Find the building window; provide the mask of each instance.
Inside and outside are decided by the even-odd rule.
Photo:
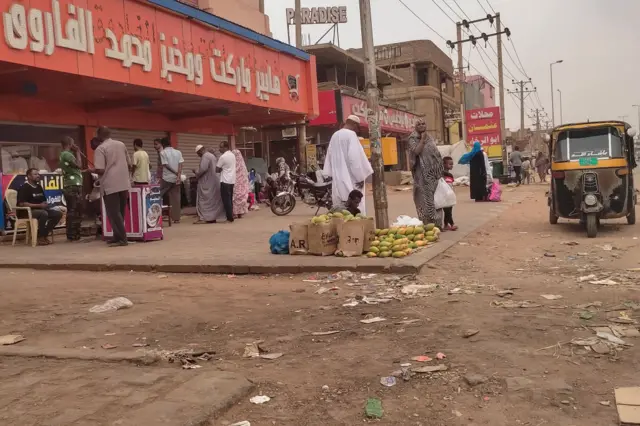
[[[426,68],[418,68],[416,71],[416,85],[419,86],[427,86],[429,82],[429,69],[425,67]]]
[[[387,46],[375,49],[375,60],[387,60],[401,56],[402,52],[400,46]]]

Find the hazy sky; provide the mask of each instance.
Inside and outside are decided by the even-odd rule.
[[[538,90],[539,100],[551,118],[551,100],[549,63],[562,58],[564,63],[554,66],[554,88],[562,90],[564,122],[606,119],[616,119],[623,115],[633,126],[638,126],[638,111],[631,105],[640,103],[640,32],[637,21],[640,16],[640,0],[488,0],[511,31],[513,44],[507,40],[505,44],[516,64],[504,53],[504,62],[510,72],[505,71],[505,89],[513,89],[512,77],[521,80],[526,79],[522,72],[514,51],[514,44],[527,75]],[[416,39],[430,39],[456,60],[441,38],[430,30],[396,0],[372,0],[374,40],[377,45]],[[455,40],[456,27],[437,7],[434,2],[441,6],[454,20],[459,21],[448,6],[464,17],[454,0],[404,0],[419,16],[445,38]],[[340,26],[341,48],[361,47],[358,0],[302,0],[302,7],[347,5],[349,23]],[[287,41],[285,9],[294,6],[294,0],[265,0],[266,13],[270,16],[273,37]],[[470,51],[470,44],[465,44],[464,57],[487,78],[497,83],[497,69],[487,58],[497,64],[496,55],[490,47],[483,48],[489,69],[483,63],[477,48]],[[506,119],[508,128],[515,129],[520,127],[519,101],[505,93]],[[478,3],[491,12],[486,0],[456,0],[461,8],[473,19],[486,15]],[[327,24],[303,26],[303,33],[311,35],[313,44],[329,28]],[[530,115],[531,109],[541,107],[534,94],[525,103],[525,113]],[[560,122],[559,97],[556,89],[555,98],[556,125]],[[486,22],[477,25],[483,32],[491,33],[495,30]],[[481,32],[472,26],[472,33],[477,36]],[[531,125],[532,121],[525,116],[525,126]],[[490,41],[495,45],[495,37]]]

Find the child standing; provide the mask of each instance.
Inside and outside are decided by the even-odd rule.
[[[443,157],[443,164],[444,168],[443,177],[448,184],[453,187],[454,178],[450,171],[452,170],[453,166],[453,160],[450,156]],[[444,213],[444,226],[442,230],[444,231],[448,230],[455,231],[459,228],[454,224],[452,213],[453,207],[448,207],[443,209]]]

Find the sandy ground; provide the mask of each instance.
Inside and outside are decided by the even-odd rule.
[[[327,275],[250,277],[108,273],[1,271],[0,333],[23,333],[29,346],[75,348],[99,352],[106,343],[128,351],[134,343],[147,342],[149,350],[203,349],[217,352],[214,359],[184,374],[197,374],[207,368],[241,372],[257,384],[256,392],[273,398],[261,406],[242,401],[210,424],[220,426],[247,419],[253,425],[350,425],[368,422],[363,415],[367,398],[379,398],[384,408],[384,425],[616,425],[613,388],[640,384],[638,339],[624,338],[635,346],[601,355],[569,343],[573,338],[594,336],[589,326],[613,324],[607,319],[621,316],[621,310],[634,319],[634,309],[616,305],[639,300],[637,283],[640,273],[627,270],[640,267],[638,252],[640,229],[621,224],[605,225],[597,239],[589,239],[577,224],[549,225],[543,186],[535,187],[536,195],[512,208],[438,258],[415,281],[408,277],[353,277],[329,283],[322,282]],[[415,366],[445,364],[448,371],[413,376],[408,382],[399,377],[394,387],[382,387],[379,378],[390,375],[406,361]],[[90,314],[88,308],[114,296],[127,296],[135,305],[130,309],[104,314]],[[276,360],[243,358],[245,344],[260,340],[266,351],[285,354]],[[356,296],[394,297],[389,303],[342,306]],[[19,371],[29,361],[17,358],[0,358],[1,371]],[[578,282],[577,278],[591,274],[616,282],[610,286]],[[533,307],[520,308],[498,307],[496,303],[533,301]],[[46,421],[44,408],[35,405],[29,415]],[[471,386],[464,380],[469,374],[480,375],[482,383]],[[415,295],[407,294],[409,284],[427,285]],[[423,364],[410,358],[426,354],[434,360]],[[381,316],[385,321],[365,325],[360,320]],[[511,288],[513,295],[502,298],[495,293]],[[42,375],[55,374],[43,360]],[[471,328],[479,332],[468,339],[462,335]],[[314,336],[313,332],[340,331],[332,335]],[[563,296],[556,300],[543,299],[542,294]],[[579,317],[586,311],[593,312],[590,321]],[[8,392],[6,381],[1,381],[0,394]],[[602,306],[577,307],[597,300]],[[445,360],[435,360],[439,352],[447,355]],[[0,407],[9,401],[0,397]]]

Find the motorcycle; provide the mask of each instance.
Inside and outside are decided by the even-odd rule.
[[[297,202],[296,197],[300,197],[303,203],[316,208],[316,216],[321,208],[332,209],[332,184],[330,178],[326,178],[323,183],[318,183],[316,176],[313,172],[306,174],[296,175],[297,165],[295,171],[290,173],[290,179],[285,183],[272,181],[277,188],[277,193],[271,202],[271,209],[274,214],[278,216],[283,216],[287,215],[293,211]]]

